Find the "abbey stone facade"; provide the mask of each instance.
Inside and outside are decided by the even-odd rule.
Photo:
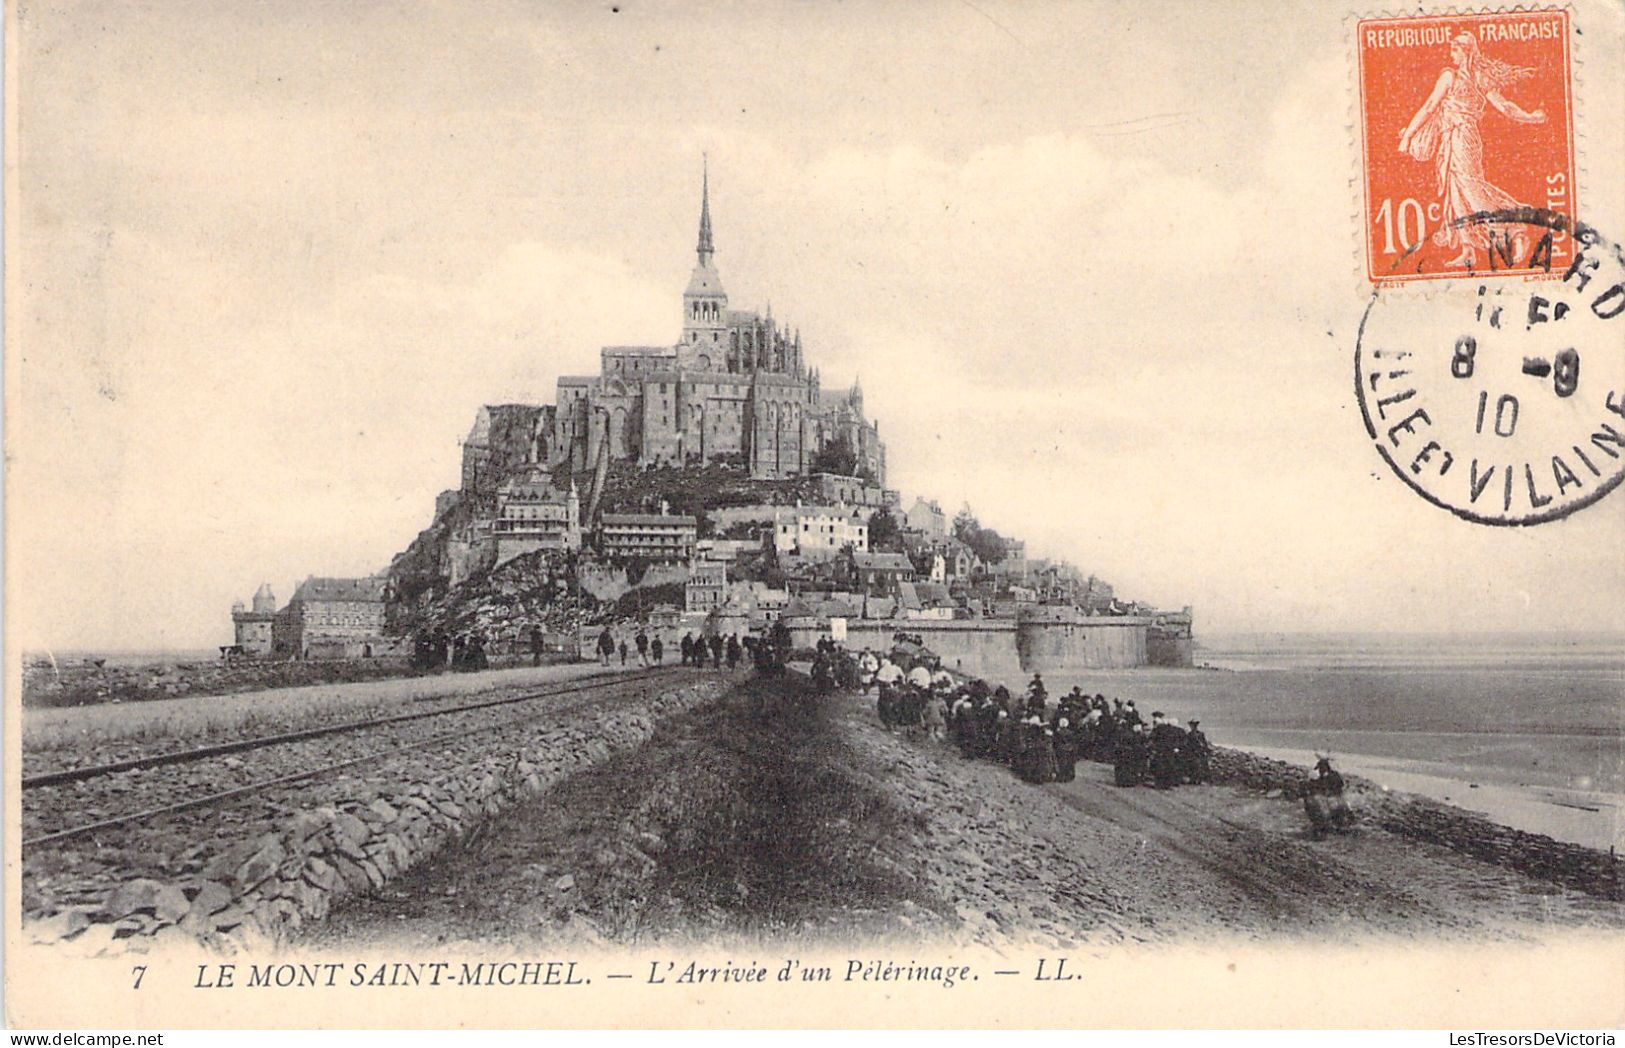
[[[530,432],[528,461],[554,467],[567,463],[574,470],[591,469],[606,441],[610,459],[648,465],[691,465],[722,460],[745,464],[756,479],[779,479],[809,472],[819,450],[843,437],[858,459],[856,469],[885,485],[885,450],[876,425],[865,418],[860,384],[838,392],[823,391],[818,370],[806,365],[800,333],[781,326],[767,313],[731,309],[714,257],[707,176],[703,181],[696,263],[683,296],[683,330],[673,346],[604,346],[599,375],[559,377],[555,405],[522,411]],[[485,472],[482,451],[494,445],[492,426],[517,421],[515,405],[483,408],[465,445],[465,489],[480,486],[475,475]],[[509,418],[499,421],[494,414],[505,410]]]

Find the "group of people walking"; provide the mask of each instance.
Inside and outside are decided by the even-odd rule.
[[[737,633],[726,637],[717,634],[696,636],[690,631],[680,641],[681,665],[702,668],[709,662],[713,669],[721,669],[725,661],[730,670],[737,668],[746,651]],[[665,645],[658,635],[652,637],[642,628],[629,641],[624,635],[618,639],[607,626],[600,634],[596,643],[596,650],[602,665],[609,666],[617,654],[622,667],[635,657],[639,666],[657,666],[664,665]]]
[[[600,634],[596,643],[596,650],[602,665],[609,666],[618,652],[621,667],[626,666],[634,652],[639,666],[662,665],[666,647],[658,635],[652,638],[640,628],[632,639],[630,647],[627,637],[616,638],[607,626]]]
[[[1165,788],[1209,780],[1212,747],[1195,719],[1186,727],[1157,710],[1147,722],[1133,701],[1085,695],[1078,686],[1052,701],[1041,675],[1034,675],[1023,697],[980,679],[964,681],[927,658],[906,669],[892,658],[867,650],[838,662],[848,661],[862,691],[876,686],[878,718],[889,729],[917,730],[934,739],[950,738],[966,759],[993,759],[1007,764],[1024,780],[1037,783],[1073,781],[1080,759],[1113,764],[1116,785]]]
[[[468,672],[483,670],[489,667],[485,637],[478,632],[452,635],[443,628],[430,631],[420,631],[414,638],[412,666],[421,670],[437,670],[444,668]]]
[[[744,656],[744,648],[737,633],[725,638],[719,634],[696,636],[689,632],[681,639],[682,664],[704,669],[708,655],[713,669],[721,669],[725,661],[728,669],[735,670]]]

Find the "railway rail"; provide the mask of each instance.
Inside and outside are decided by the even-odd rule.
[[[88,783],[166,766],[195,764],[219,757],[369,731],[610,688],[642,685],[686,676],[684,670],[674,667],[624,673],[597,674],[585,679],[534,689],[521,694],[428,710],[353,721],[294,732],[274,734],[27,777],[22,784],[26,790]],[[24,848],[48,845],[188,810],[222,803],[299,783],[375,761],[526,723],[544,714],[564,711],[551,706],[515,717],[501,718],[387,746],[364,754],[328,761],[287,773],[91,821],[24,838]]]
[[[261,736],[95,765],[64,769],[23,777],[21,785],[25,789],[84,781],[124,772],[190,762],[327,736],[366,730],[389,724],[408,722],[493,707],[520,703],[602,687],[610,683],[632,683],[672,673],[672,667],[632,672],[596,674],[564,684],[544,687],[521,695],[322,726],[299,731]]]

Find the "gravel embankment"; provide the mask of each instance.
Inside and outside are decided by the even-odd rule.
[[[1298,801],[1230,784],[1165,790],[1115,788],[1105,765],[1080,764],[1078,782],[1037,787],[1023,783],[1001,765],[963,760],[951,747],[882,730],[869,699],[840,695],[809,712],[801,683],[749,681],[717,707],[666,722],[643,746],[595,766],[491,824],[474,843],[447,851],[390,889],[358,897],[309,934],[311,943],[405,946],[583,940],[624,943],[727,939],[871,942],[880,939],[1037,944],[1068,948],[1099,944],[1306,936],[1316,939],[1539,937],[1560,928],[1625,926],[1621,905],[1369,824],[1346,836],[1312,840]]]
[[[465,725],[453,734],[434,729],[438,743],[298,783],[253,792],[240,798],[28,849],[24,857],[23,907],[37,937],[92,942],[158,933],[186,918],[196,918],[180,931],[203,936],[248,925],[272,931],[324,912],[334,896],[378,887],[519,798],[540,792],[652,734],[659,720],[710,700],[722,682],[710,675],[674,670],[658,680],[630,682],[517,715],[498,707],[500,730],[478,732]],[[270,749],[242,755],[257,782],[273,776],[287,756]],[[156,795],[137,789],[123,796],[118,812],[151,807]]]

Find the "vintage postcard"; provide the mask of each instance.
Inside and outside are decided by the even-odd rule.
[[[1611,1],[1519,6],[1068,2],[790,4],[15,0],[6,7],[5,1016],[26,1029],[760,1027],[1612,1029],[1625,1022],[1625,494],[1625,11]]]

